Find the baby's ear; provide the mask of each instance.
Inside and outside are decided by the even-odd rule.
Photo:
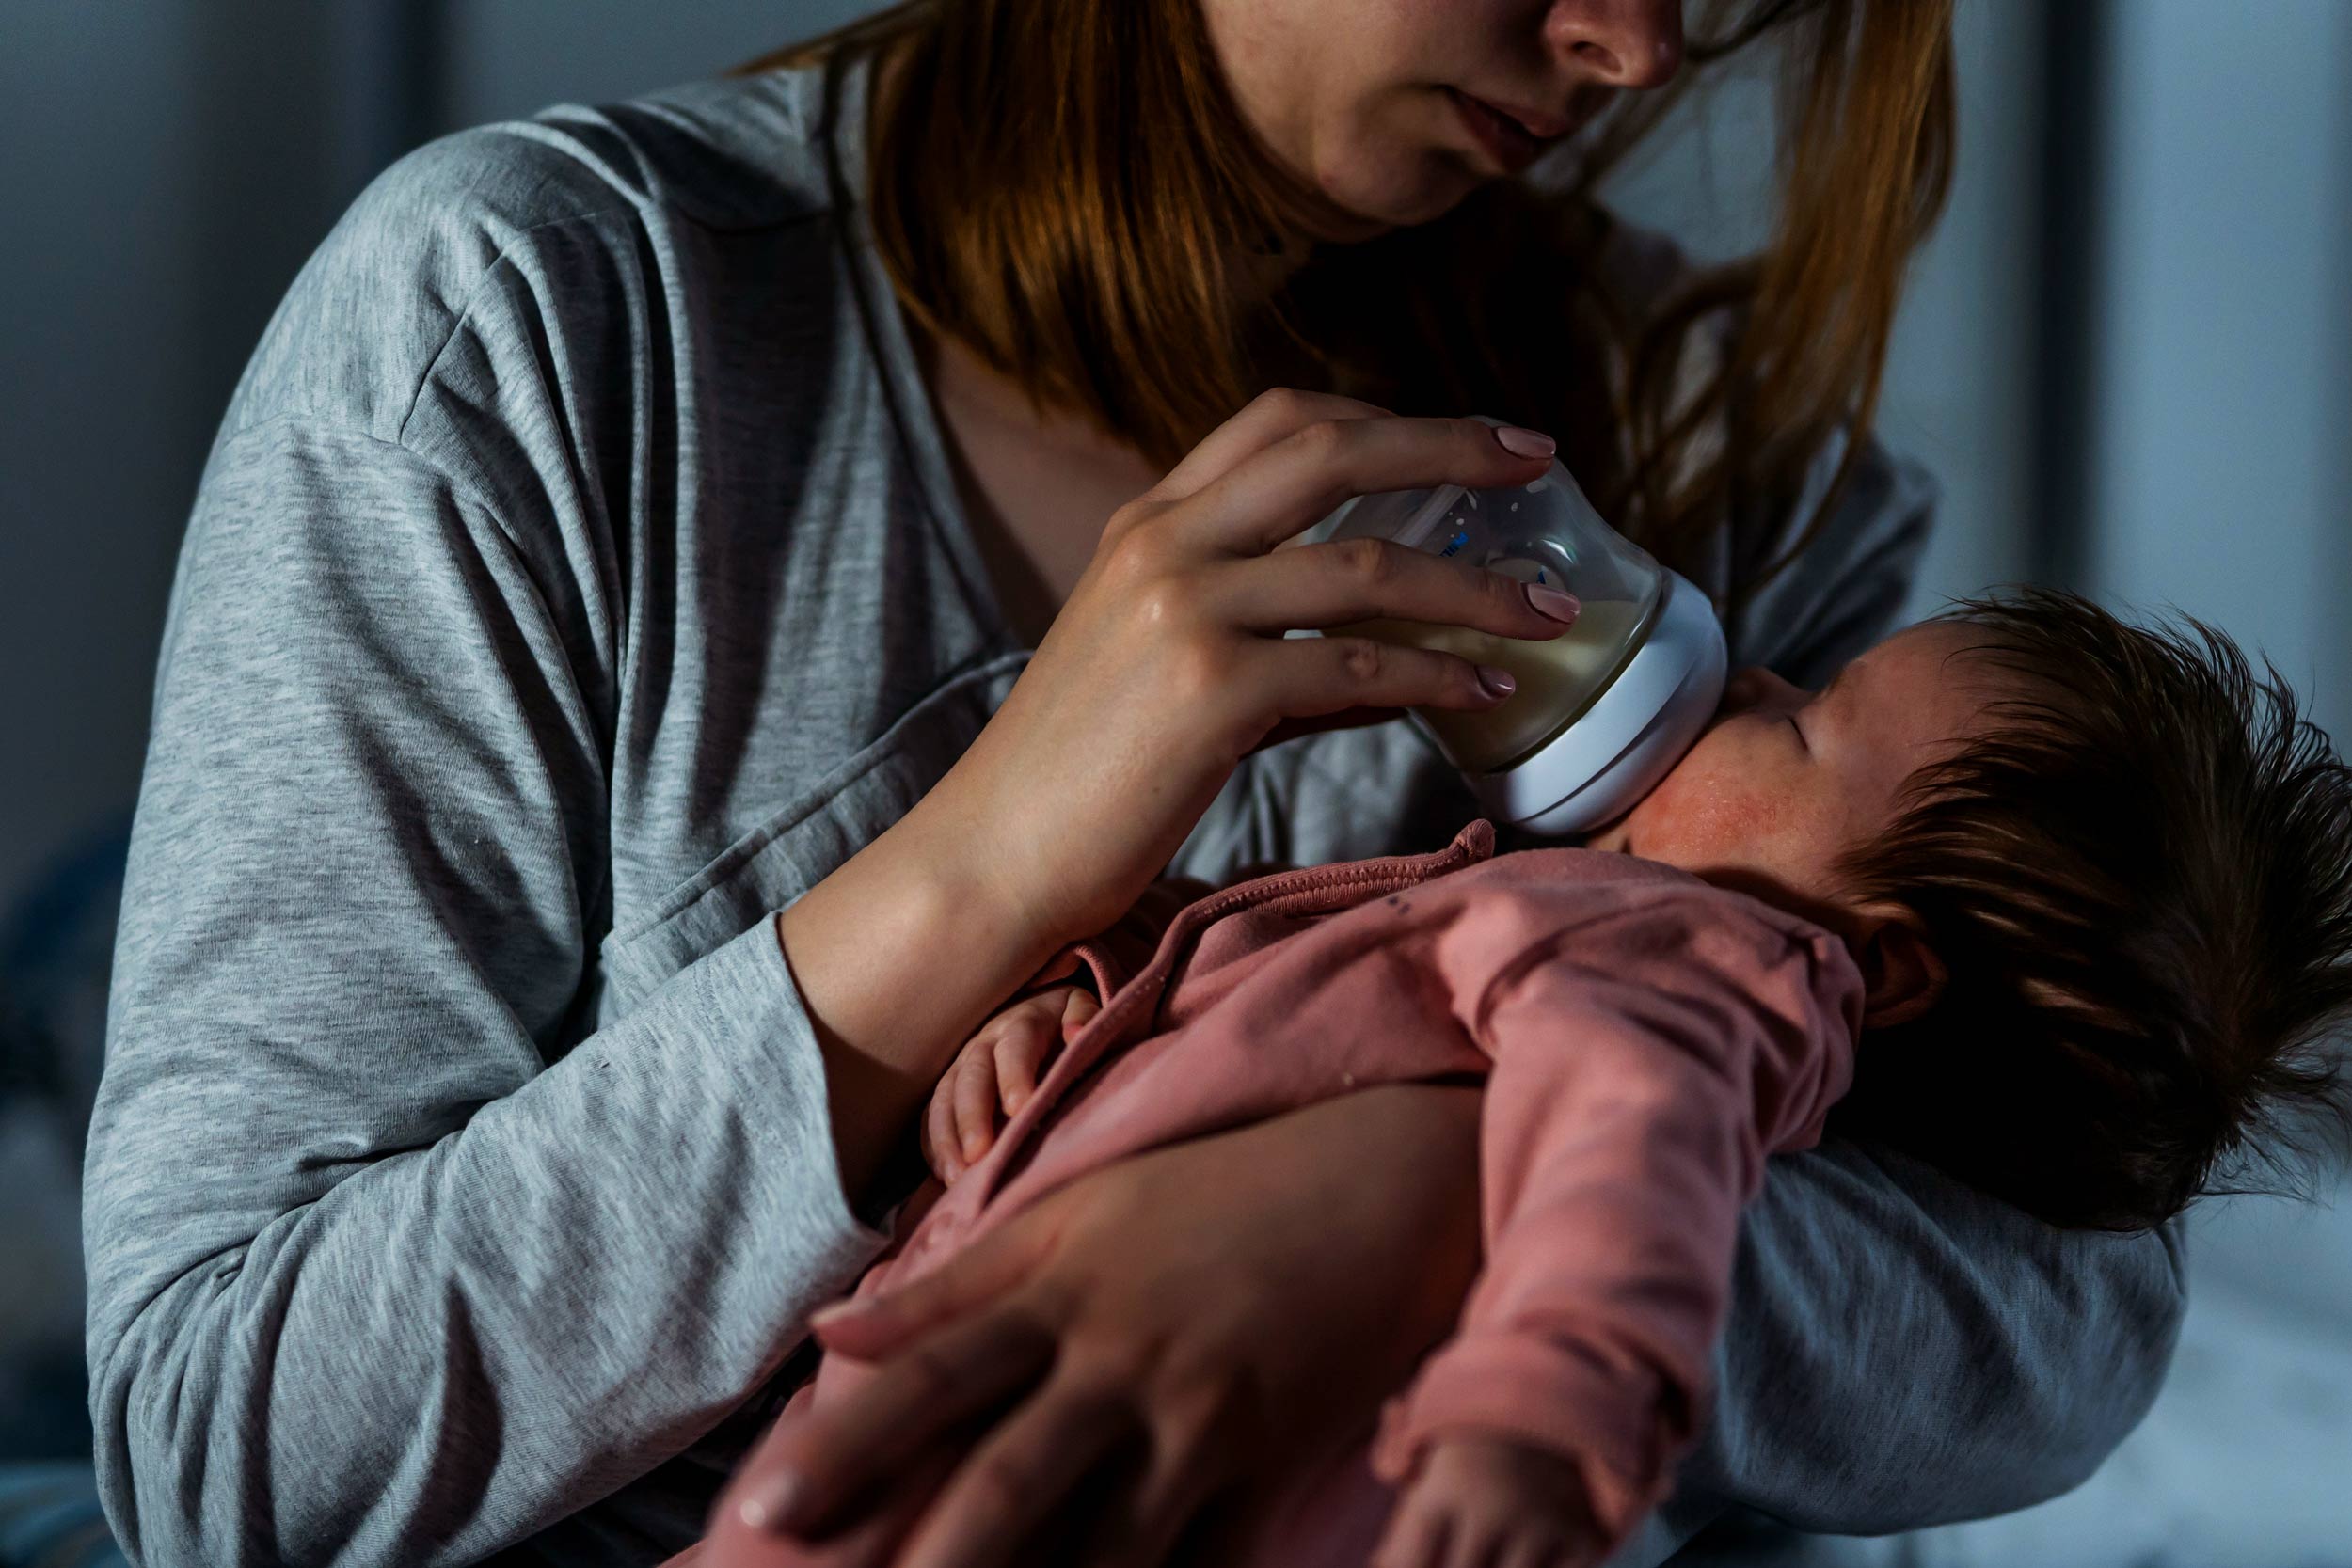
[[[1884,1027],[1912,1022],[1926,1013],[1940,998],[1948,980],[1948,970],[1929,942],[1925,929],[1915,913],[1897,905],[1879,905],[1862,911],[1862,928],[1850,942],[1866,984],[1864,1028]]]

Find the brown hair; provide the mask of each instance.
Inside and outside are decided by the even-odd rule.
[[[2226,637],[2193,620],[2181,630],[2135,628],[2074,595],[2036,590],[1962,605],[1949,617],[1984,634],[1977,652],[2020,693],[1993,706],[1994,729],[1910,782],[1911,803],[1891,832],[1850,856],[1845,869],[1855,895],[1912,910],[1950,974],[1941,999],[1922,1019],[1866,1037],[1854,1089],[1838,1124],[1907,1148],[1996,1195],[2058,1224],[2132,1230],[2162,1223],[2203,1191],[2222,1190],[2263,1169],[2282,1176],[2323,1141],[2338,1150],[2352,1119],[2339,1049],[2328,1037],[2352,1012],[2352,775],[2273,668],[2260,680]]]
[[[1565,182],[1544,192],[1518,180],[1488,185],[1438,220],[1360,245],[1324,246],[1273,300],[1246,304],[1228,269],[1299,235],[1312,199],[1263,153],[1227,93],[1196,0],[908,0],[835,35],[753,62],[748,71],[867,49],[891,51],[898,70],[873,107],[870,203],[879,245],[905,308],[931,332],[956,339],[1041,402],[1086,408],[1156,460],[1170,463],[1265,385],[1278,381],[1350,391],[1406,412],[1487,412],[1559,434],[1572,467],[1621,528],[1676,563],[1742,503],[1794,505],[1809,464],[1837,436],[1867,432],[1905,263],[1942,205],[1953,154],[1950,0],[1715,0],[1689,56],[1704,66],[1774,33],[1789,40],[1778,228],[1761,256],[1692,276],[1662,300],[1613,298],[1599,256],[1612,226],[1594,198],[1600,180],[1656,122],[1677,89],[1632,97],[1579,142]],[[1721,329],[1722,352],[1691,353],[1701,333]]]

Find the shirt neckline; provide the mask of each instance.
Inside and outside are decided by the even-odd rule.
[[[1030,650],[1013,632],[954,476],[944,422],[921,370],[910,327],[873,234],[867,202],[866,144],[872,69],[871,53],[858,52],[854,57],[833,56],[822,69],[818,138],[840,223],[862,333],[882,380],[889,415],[928,518],[946,550],[961,588],[991,644],[981,657]]]

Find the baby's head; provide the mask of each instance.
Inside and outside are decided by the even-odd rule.
[[[1986,1189],[2060,1224],[2137,1229],[2169,1217],[2249,1155],[2274,1164],[2309,1131],[2351,1119],[2328,1031],[2352,1009],[2352,777],[2275,674],[2258,681],[2234,645],[2201,626],[2184,633],[2133,627],[2074,595],[2035,592],[1968,604],[1880,643],[1817,695],[1756,671],[1734,679],[1721,718],[1654,793],[1592,844],[1661,860],[1813,917],[1845,938],[1867,979],[1866,1043],[1844,1124],[1923,1155]]]

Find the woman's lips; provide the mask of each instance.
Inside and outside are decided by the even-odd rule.
[[[1451,87],[1444,88],[1471,135],[1506,172],[1516,173],[1533,162],[1552,141],[1566,134],[1572,125],[1565,118],[1504,108]]]

